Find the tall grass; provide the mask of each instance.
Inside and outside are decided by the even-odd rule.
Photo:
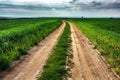
[[[69,49],[71,40],[70,38],[70,28],[68,24],[67,25],[64,30],[64,31],[59,40],[55,48],[54,49],[54,50],[52,54],[48,60],[45,66],[44,67],[43,73],[42,73],[40,78],[37,80],[62,80],[65,76],[67,72],[66,67],[65,69],[66,64],[66,60],[68,52],[68,47]]]
[[[44,24],[39,23],[33,24],[26,26],[20,27],[16,27],[11,29],[7,29],[2,31],[0,31],[0,44],[1,42],[0,47],[0,70],[3,70],[9,67],[9,66],[14,60],[18,60],[21,56],[27,54],[27,52],[31,47],[35,45],[40,41],[43,39],[53,31],[60,26],[61,22],[57,20],[50,22],[48,20],[48,23],[44,22],[46,23],[43,22]]]
[[[96,47],[106,59],[111,65],[120,76],[120,19],[73,19],[72,21],[76,24],[83,33],[85,33],[85,34],[93,43]]]

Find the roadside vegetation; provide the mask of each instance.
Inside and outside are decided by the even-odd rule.
[[[3,70],[9,67],[12,62],[16,60],[21,59],[19,58],[23,55],[25,55],[29,52],[28,51],[32,46],[37,45],[38,41],[39,42],[47,36],[53,31],[61,25],[61,21],[57,19],[42,19],[44,20],[40,19],[20,19],[16,20],[12,19],[14,20],[0,20],[0,23],[4,23],[2,24],[0,24],[0,70]]]
[[[61,36],[57,44],[52,53],[47,61],[46,65],[44,67],[42,74],[41,73],[40,78],[37,79],[40,80],[63,80],[64,77],[65,79],[67,72],[67,68],[66,70],[67,61],[66,63],[67,58],[69,55],[69,49],[71,45],[71,41],[70,34],[71,34],[69,25],[67,24],[62,35]]]
[[[101,53],[101,55],[103,55],[112,67],[113,68],[114,68],[116,72],[120,75],[120,19],[106,19],[108,18],[104,19],[105,18],[97,19],[92,19],[88,18],[90,19],[84,18],[86,19],[70,19],[70,21],[74,22],[79,28],[90,40]]]

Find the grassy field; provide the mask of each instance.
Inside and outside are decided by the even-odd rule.
[[[32,19],[10,19],[0,20],[0,71],[4,70],[9,67],[12,62],[20,59],[20,57],[27,54],[29,49],[35,45],[39,44],[38,43],[61,25],[61,19],[57,19],[43,18],[45,19],[39,18],[36,18]],[[112,67],[113,68],[114,68],[116,72],[120,75],[120,19],[94,18],[87,18],[83,19],[66,19],[74,23],[90,40],[101,53],[101,55],[103,55]],[[46,66],[45,64],[43,72],[41,76],[38,80],[62,80],[66,75],[67,71],[65,67],[67,63],[66,60],[68,56],[68,48],[69,50],[71,40],[70,39],[70,34],[71,34],[69,25],[67,24],[64,31],[54,50],[52,54],[48,60]]]
[[[52,19],[48,18],[50,19],[44,18],[40,19],[42,18],[32,18],[30,19],[9,19],[1,20],[0,18],[0,31],[8,29],[11,29],[17,27],[26,27],[30,25],[34,25],[38,23],[38,25],[48,22],[54,21],[58,19]]]
[[[53,53],[52,54],[48,60],[45,66],[44,65],[44,69],[43,72],[41,76],[38,80],[63,80],[63,79],[65,76],[67,72],[66,67],[65,69],[66,64],[66,60],[68,55],[69,55],[68,49],[70,48],[71,39],[70,38],[70,34],[71,34],[69,25],[67,23],[67,26],[66,26],[64,31],[60,38],[60,39],[57,44],[55,48],[54,49]]]
[[[41,41],[43,39],[53,31],[61,25],[61,21],[57,19],[13,19],[9,20],[0,20],[0,70],[3,70],[9,67],[9,66],[14,60],[18,60],[21,56],[27,54],[27,52],[32,46],[37,45],[37,43]]]
[[[95,48],[97,48],[106,59],[119,75],[120,75],[120,19],[106,19],[108,18],[104,19],[105,18],[97,19],[93,19],[87,18],[89,19],[85,18],[87,19],[68,19],[71,21],[76,24],[79,29],[90,39],[95,46]]]

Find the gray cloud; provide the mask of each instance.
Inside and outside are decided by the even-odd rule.
[[[120,1],[119,3],[116,2],[112,3],[106,4],[105,8],[109,9],[113,8],[111,9],[119,9],[120,11]]]
[[[0,4],[0,9],[19,9],[32,10],[50,10],[54,8],[58,10],[65,9],[69,8],[66,6],[50,6],[41,4],[37,5],[22,5],[8,4]]]
[[[92,7],[93,9],[93,7],[97,9],[116,9],[120,10],[120,3],[114,2],[106,3],[102,2],[98,2],[94,1],[90,3],[90,7]]]
[[[80,0],[74,0],[69,3],[72,5],[76,5],[74,6],[78,7],[82,9],[88,10],[92,9],[92,10],[96,9],[94,10],[99,9],[118,9],[120,12],[120,2],[115,1],[113,2],[107,2],[107,3],[103,1],[92,1],[88,3],[83,3],[78,1]]]
[[[5,1],[0,2],[0,9],[7,9],[5,8],[11,9],[9,8],[15,9],[19,9],[34,10],[48,10],[54,8],[58,10],[68,9],[72,8],[76,9],[74,8],[79,9],[77,8],[82,9],[87,9],[85,10],[92,9],[116,9],[120,10],[120,2],[117,1],[106,3],[103,1],[92,1],[88,3],[83,3],[79,1],[81,0],[74,0],[69,2],[68,5],[64,4],[60,4],[56,5],[56,4],[51,5],[41,4],[34,4],[34,2],[31,6],[31,4],[23,4],[21,5],[13,3],[10,2],[9,5],[7,1],[10,1],[8,0],[7,0]]]
[[[35,3],[35,1],[32,5],[32,3],[14,3],[8,0],[4,0],[6,1],[0,1],[0,15],[13,15],[15,14],[17,16],[25,16],[30,15],[28,16],[33,16],[37,14],[37,16],[65,16],[69,15],[74,16],[97,16],[99,15],[104,16],[108,16],[108,12],[109,14],[109,16],[120,16],[120,1],[117,1],[117,0],[113,2],[112,1],[108,2],[107,0],[107,2],[98,0],[96,1],[85,2],[81,2],[81,0],[73,0],[69,2],[66,3],[66,2],[59,4],[51,4],[39,3]],[[93,14],[94,15],[89,15],[89,14]]]

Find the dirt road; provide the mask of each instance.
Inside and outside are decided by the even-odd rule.
[[[22,63],[20,63],[12,70],[6,73],[4,77],[1,79],[0,80],[36,80],[36,78],[42,71],[43,67],[46,62],[46,61],[48,58],[53,49],[57,42],[59,38],[63,31],[66,24],[64,21],[63,24],[56,30],[47,37],[42,41],[40,42],[38,46],[36,46],[31,49],[30,48],[29,55],[28,54],[26,58],[23,58],[25,59],[20,62]]]
[[[94,46],[90,45],[90,42],[82,33],[74,24],[69,22],[71,29],[72,34],[71,35],[72,39],[73,43],[72,41],[73,57],[74,55],[73,60],[74,66],[71,72],[72,72],[72,78],[68,80],[120,80],[120,77],[119,79],[116,75],[107,64],[100,55],[99,55],[97,50],[92,47]]]

